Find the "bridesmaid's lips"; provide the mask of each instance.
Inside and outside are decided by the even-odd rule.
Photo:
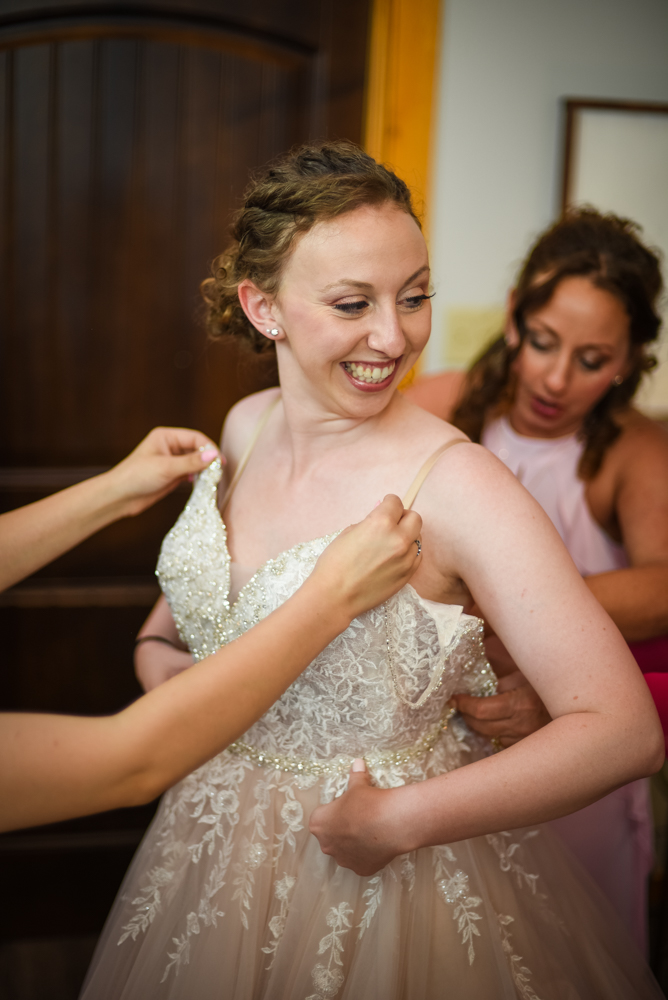
[[[531,407],[534,413],[544,418],[551,419],[555,419],[561,416],[564,411],[563,407],[556,403],[552,403],[537,396],[532,396],[530,402]]]
[[[395,359],[395,365],[393,371],[383,380],[377,383],[369,383],[356,379],[345,367],[345,363],[340,363],[340,368],[354,387],[364,392],[371,393],[381,392],[391,384],[397,372],[401,358]]]

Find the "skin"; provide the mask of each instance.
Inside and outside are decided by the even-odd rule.
[[[495,630],[541,696],[555,721],[508,751],[416,785],[387,790],[373,788],[364,774],[342,798],[314,812],[310,824],[324,851],[360,874],[370,874],[406,851],[552,818],[582,807],[618,785],[657,769],[663,761],[663,739],[651,698],[617,629],[581,580],[546,515],[500,462],[478,445],[466,444],[446,451],[427,479],[414,505],[423,518],[423,557],[412,583],[423,597],[441,602],[483,606]],[[298,542],[325,535],[374,502],[382,488],[403,496],[423,461],[438,447],[462,434],[399,396],[394,389],[424,346],[430,327],[428,288],[426,243],[413,219],[392,205],[361,207],[334,220],[317,224],[298,241],[284,267],[279,292],[273,297],[247,280],[239,288],[240,302],[257,330],[279,329],[276,348],[283,393],[254,450],[225,514],[233,560],[254,567]],[[223,439],[232,474],[257,420],[277,391],[271,390],[238,403],[228,418]],[[394,377],[374,393],[357,385],[344,370],[346,362],[387,364],[395,360]]]
[[[314,657],[360,613],[388,597],[405,584],[420,561],[414,542],[420,531],[420,517],[413,512],[404,512],[398,497],[389,497],[361,523],[343,532],[323,553],[310,577],[288,602],[236,641],[108,719],[20,713],[0,713],[0,830],[13,829],[151,801],[162,791],[222,750],[260,717]]]

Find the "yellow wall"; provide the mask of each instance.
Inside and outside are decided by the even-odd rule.
[[[440,38],[440,16],[441,0],[374,0],[372,7],[372,21],[366,97],[365,147],[374,158],[391,166],[410,186],[415,198],[416,207],[428,229],[428,220],[424,215],[424,206],[429,203],[432,128],[437,80],[437,55]]]

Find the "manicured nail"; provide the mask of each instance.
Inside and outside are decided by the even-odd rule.
[[[366,767],[365,762],[362,758],[358,758],[353,761],[351,770],[354,772],[362,772],[366,771]]]
[[[378,500],[380,501],[377,501],[375,505],[374,504],[374,509],[380,505],[382,501]]]
[[[214,459],[218,454],[218,450],[211,446],[204,446],[200,451],[200,457],[203,462],[208,462]]]

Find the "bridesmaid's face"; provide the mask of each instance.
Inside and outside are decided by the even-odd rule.
[[[587,414],[606,393],[617,376],[623,378],[628,369],[629,355],[629,318],[623,305],[616,296],[592,284],[587,278],[574,276],[561,281],[547,305],[526,317],[527,333],[514,367],[517,378],[515,397],[510,416],[516,432],[527,436],[554,438],[577,432]]]
[[[431,324],[428,256],[425,241],[415,220],[392,204],[363,206],[331,221],[318,223],[300,239],[288,261],[273,306],[273,316],[284,335],[276,343],[282,387],[319,401],[339,414],[364,417],[380,412],[387,404],[401,380],[415,362],[428,340]]]

